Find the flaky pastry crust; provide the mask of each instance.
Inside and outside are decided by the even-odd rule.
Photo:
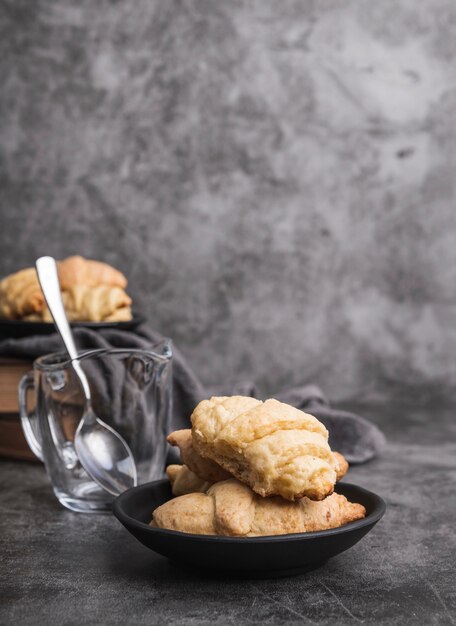
[[[128,321],[132,318],[130,297],[124,291],[127,281],[121,272],[105,263],[91,260],[78,256],[73,256],[57,263],[63,302],[70,321],[103,321],[107,322]],[[41,321],[50,322],[52,319],[39,284],[35,268],[27,268],[8,276],[0,281],[0,317],[4,319],[14,319],[28,321]]]
[[[185,465],[172,464],[166,467],[166,473],[171,484],[173,496],[178,496],[198,492],[205,493],[211,485],[211,483],[201,479]]]
[[[191,432],[191,429],[182,429],[171,433],[167,436],[167,440],[170,444],[179,448],[181,460],[194,474],[204,481],[212,483],[228,479],[232,477],[229,473],[213,461],[207,458],[203,458],[194,448]]]
[[[21,319],[28,315],[39,315],[45,306],[45,300],[38,281],[35,268],[27,268],[8,276],[0,281],[0,316],[5,319]]]
[[[63,291],[82,284],[91,287],[95,287],[101,285],[105,285],[125,289],[127,285],[127,279],[120,271],[111,266],[106,263],[82,257],[83,256],[75,255],[58,262],[58,266],[59,280]]]
[[[183,466],[176,465],[171,467],[180,467],[185,468],[194,473],[203,483],[207,482],[212,483],[231,478],[231,474],[219,466],[213,461],[203,457],[194,449],[191,429],[183,429],[170,433],[166,439],[170,444],[179,448],[181,458]],[[338,452],[332,451],[336,466],[337,481],[341,480],[348,470],[349,465],[344,456]]]
[[[342,495],[334,493],[322,501],[313,501],[306,498],[291,502],[279,497],[263,498],[254,493],[248,486],[234,479],[215,483],[206,493],[192,493],[174,498],[154,510],[151,526],[195,534],[218,535],[239,537],[277,535],[315,531],[338,527],[349,522],[363,518],[367,512],[362,505],[350,502]]]
[[[91,287],[80,284],[74,286],[67,290],[62,292],[62,298],[69,321],[88,321],[92,322],[111,321],[126,321],[131,319],[131,299],[125,291],[119,287],[114,287],[107,285],[99,285],[95,287]],[[52,316],[46,306],[42,313],[42,321],[52,321]]]
[[[216,397],[200,402],[191,416],[193,446],[202,457],[211,459],[241,481],[247,484],[260,496],[278,495],[292,502],[305,496],[313,500],[322,500],[332,493],[337,478],[338,462],[333,455],[328,443],[328,433],[324,425],[311,415],[273,399],[263,402],[249,397],[234,396],[230,397]]]

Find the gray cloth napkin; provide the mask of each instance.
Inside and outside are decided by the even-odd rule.
[[[363,463],[378,455],[385,443],[385,437],[377,427],[361,416],[332,408],[320,389],[313,385],[305,385],[276,393],[273,397],[312,414],[325,424],[329,431],[331,448],[342,453],[350,463]],[[197,403],[212,395],[230,395],[235,394],[259,397],[254,384],[242,383],[230,388],[223,386],[213,389],[207,389],[198,379],[178,349],[173,345],[173,412],[171,423],[171,430],[190,427],[189,417]],[[106,348],[130,348],[147,349],[161,340],[163,336],[142,324],[134,332],[114,329],[93,330],[85,328],[74,328],[75,339],[79,350]],[[62,351],[63,347],[60,337],[56,334],[50,335],[38,335],[17,339],[7,339],[0,342],[0,356],[5,356],[34,359],[45,354]],[[115,386],[116,378],[116,371],[114,367],[110,372],[106,372],[108,386]],[[171,451],[170,461],[177,460]]]

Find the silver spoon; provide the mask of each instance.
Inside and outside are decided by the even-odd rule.
[[[92,408],[91,401],[91,393],[88,381],[80,363],[72,332],[65,311],[62,300],[56,262],[54,258],[47,256],[39,258],[36,262],[36,268],[40,285],[57,329],[71,359],[73,368],[80,382],[85,398],[84,412],[76,431],[74,445],[82,467],[94,481],[111,494],[118,495],[127,489],[137,484],[137,475],[135,463],[130,449],[124,439],[112,428],[97,417]]]

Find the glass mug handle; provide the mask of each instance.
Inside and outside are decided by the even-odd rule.
[[[37,422],[37,417],[36,412],[29,413],[27,409],[27,394],[30,389],[34,389],[34,375],[33,371],[30,371],[21,378],[18,389],[19,410],[22,428],[26,440],[32,452],[43,462],[42,449]]]

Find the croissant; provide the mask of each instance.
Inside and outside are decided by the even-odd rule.
[[[199,492],[206,492],[211,485],[211,483],[201,479],[195,474],[185,465],[173,465],[175,464],[167,466],[166,473],[171,484],[172,488],[172,492],[174,496],[178,496],[190,493]]]
[[[192,493],[174,498],[154,510],[150,526],[197,534],[249,537],[308,532],[335,528],[352,521],[363,518],[367,512],[362,505],[350,502],[342,495],[334,493],[321,502],[315,502],[305,497],[295,502],[290,502],[279,497],[263,498],[254,493],[249,487],[233,478],[213,485],[206,493]]]
[[[215,462],[241,481],[247,484],[261,496],[279,495],[292,501],[306,496],[313,500],[321,500],[332,493],[337,477],[338,461],[333,455],[328,443],[328,431],[315,417],[274,399],[263,402],[242,396],[227,397],[213,397],[198,404],[191,417],[193,446],[200,455]]]
[[[64,304],[70,306],[69,315],[73,321],[126,321],[131,319],[130,298],[122,291],[126,287],[127,281],[121,272],[104,263],[85,259],[79,256],[74,256],[58,262],[59,279],[63,293]],[[51,316],[45,305],[45,300],[38,281],[35,268],[27,268],[4,278],[0,283],[0,317],[7,319],[22,319],[26,321],[51,321]],[[82,291],[78,292],[79,287],[95,287],[106,286],[120,291],[113,291],[108,297],[109,290],[104,289],[102,298],[99,294],[93,296],[92,303],[98,309],[101,305],[94,303],[103,301],[103,316],[93,312],[92,305],[87,303],[90,297],[81,295]],[[87,308],[80,311],[76,306],[83,301],[91,311],[90,316],[86,316]]]
[[[232,478],[231,474],[219,466],[213,461],[203,457],[194,449],[191,429],[183,429],[169,433],[167,440],[170,444],[179,448],[181,459],[184,466],[175,465],[169,467],[185,467],[204,483],[206,481],[212,483]],[[348,470],[349,465],[344,456],[338,452],[334,451],[332,453],[335,460],[336,467],[337,481],[341,480]]]
[[[122,288],[105,285],[100,285],[96,287],[89,287],[85,285],[76,285],[62,292],[62,298],[69,321],[90,321],[94,322],[107,321],[119,321],[131,319],[131,299]],[[42,314],[43,321],[52,321],[51,315],[46,306]]]
[[[225,480],[232,477],[232,475],[210,459],[204,458],[194,449],[192,437],[191,429],[184,429],[175,431],[168,435],[167,440],[170,444],[179,448],[181,459],[184,464],[199,478],[212,484],[212,483]]]
[[[87,259],[77,255],[69,257],[58,263],[59,278],[62,290],[66,290],[76,285],[83,284],[91,287],[95,287],[99,285],[106,285],[119,287],[125,289],[127,285],[127,279],[120,271],[105,263],[98,261]]]
[[[35,268],[26,268],[8,276],[0,281],[0,317],[7,319],[20,319],[27,315],[38,315],[43,309],[45,305],[45,300],[38,281]]]

